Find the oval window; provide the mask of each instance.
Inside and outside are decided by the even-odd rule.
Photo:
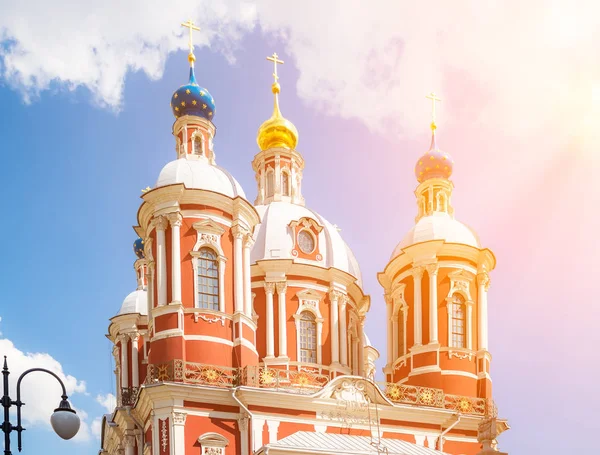
[[[315,248],[315,239],[313,235],[309,231],[305,230],[301,230],[298,234],[298,245],[301,251],[306,254],[309,254],[313,252]]]

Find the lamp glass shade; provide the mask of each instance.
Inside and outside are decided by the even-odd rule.
[[[80,427],[80,418],[75,412],[69,409],[59,409],[61,408],[55,410],[50,419],[52,427],[57,434],[62,438],[66,440],[73,438],[77,433]]]

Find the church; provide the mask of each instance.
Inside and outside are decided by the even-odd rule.
[[[380,354],[363,329],[372,301],[364,292],[358,262],[335,226],[307,206],[301,191],[305,159],[297,149],[299,134],[293,123],[282,115],[279,104],[278,55],[267,57],[274,64],[273,113],[257,130],[258,151],[252,161],[258,193],[252,204],[232,174],[217,165],[213,149],[215,100],[195,79],[192,30],[198,30],[190,20],[184,24],[190,32],[189,81],[172,94],[174,158],[163,167],[154,186],[144,191],[138,213],[134,246],[137,289],[128,295],[110,322],[107,336],[113,344],[117,403],[113,413],[103,416],[100,455],[295,455],[312,454],[499,455],[496,437],[510,427],[498,414],[493,401],[487,317],[489,276],[496,264],[494,253],[481,245],[478,235],[455,218],[452,202],[452,158],[436,145],[435,94],[430,95],[434,110],[429,150],[416,160],[416,214],[414,225],[400,241],[378,275],[385,304],[387,341],[383,382],[375,382],[375,364]]]

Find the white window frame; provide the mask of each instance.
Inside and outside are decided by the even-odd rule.
[[[283,168],[281,171],[281,195],[284,197],[291,197],[291,177],[290,172],[286,169],[288,168]],[[284,183],[284,175],[287,179],[287,183],[285,186]]]
[[[458,269],[448,274],[450,281],[450,287],[449,292],[446,298],[447,318],[447,342],[450,359],[454,356],[462,358],[468,357],[470,360],[473,354],[472,349],[473,329],[472,310],[474,302],[471,296],[470,290],[473,285],[475,277],[473,274],[463,269]],[[465,347],[463,348],[453,346],[452,341],[452,305],[455,294],[459,294],[464,298],[465,310]]]
[[[191,146],[192,150],[190,155],[198,157],[206,157],[205,148],[205,141],[203,136],[201,132],[197,130],[194,132],[191,137]],[[200,154],[197,154],[195,149],[196,139],[199,138],[200,142]]]
[[[275,192],[275,173],[273,169],[272,168],[268,168],[266,172],[265,179],[265,196],[266,198],[270,198],[274,196]],[[271,191],[269,191],[269,183],[271,186]]]
[[[309,366],[313,367],[322,365],[322,332],[324,319],[322,316],[319,308],[324,295],[308,288],[297,293],[299,303],[298,308],[293,316],[295,320],[296,328],[296,358],[299,365],[304,366]],[[300,326],[301,314],[305,311],[311,312],[315,315],[317,342],[316,358],[317,364],[303,363],[300,360]]]
[[[209,313],[215,310],[200,308],[198,300],[198,290],[197,274],[198,262],[201,248],[210,248],[216,253],[218,261],[218,271],[219,307],[218,312],[225,313],[225,289],[224,284],[225,268],[227,260],[221,246],[221,239],[225,229],[209,218],[195,223],[194,222],[193,227],[197,233],[197,240],[190,254],[192,257],[192,265],[194,277],[194,308]]]

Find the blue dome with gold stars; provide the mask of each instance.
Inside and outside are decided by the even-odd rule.
[[[208,91],[204,88],[199,86],[196,81],[193,66],[190,69],[190,78],[188,84],[182,86],[174,92],[171,101],[171,106],[173,113],[176,118],[186,115],[192,115],[201,117],[206,119],[212,121],[215,110],[214,100]]]
[[[144,242],[142,238],[139,238],[134,241],[133,246],[133,250],[135,254],[139,259],[143,259],[145,257],[144,248]]]

